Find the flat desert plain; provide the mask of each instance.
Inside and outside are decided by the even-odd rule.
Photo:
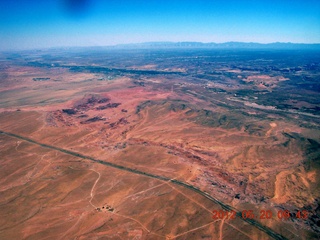
[[[243,69],[233,66],[231,60],[214,65],[210,70],[189,60],[186,66],[176,59],[184,59],[181,52],[173,53],[176,60],[169,64],[162,55],[147,62],[129,58],[135,53],[128,53],[125,60],[115,58],[120,54],[111,51],[103,64],[93,57],[86,61],[82,58],[75,59],[73,54],[67,55],[58,63],[39,53],[24,53],[17,59],[1,54],[0,101],[0,239],[316,239],[319,235],[320,203],[319,178],[320,137],[319,116],[316,99],[320,92],[307,89],[296,91],[292,83],[302,75],[317,78],[320,71],[289,73],[263,71],[259,69]],[[272,97],[276,91],[294,94],[302,93],[294,99],[284,96],[285,100]],[[209,54],[196,52],[194,59],[200,54]]]

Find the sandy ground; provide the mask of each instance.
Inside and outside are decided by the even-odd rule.
[[[296,228],[304,223],[299,219],[279,220],[276,215],[280,205],[292,212],[313,205],[319,196],[319,168],[306,168],[303,164],[305,151],[308,146],[308,140],[293,134],[310,134],[304,128],[280,118],[273,120],[267,119],[259,121],[252,117],[235,116],[221,108],[173,91],[133,85],[131,78],[124,77],[111,81],[98,81],[95,74],[69,73],[62,69],[53,71],[27,67],[9,70],[10,78],[1,88],[0,130],[27,137],[33,140],[141,171],[189,183],[240,211],[253,209],[258,217],[257,221],[290,239],[302,239],[312,235],[307,228]],[[171,182],[149,178],[96,163],[1,134],[0,209],[1,218],[0,239],[225,239],[271,239],[267,234],[238,218],[234,219],[222,218],[212,219],[212,210],[221,210],[221,206],[188,189],[175,185]],[[274,212],[272,219],[259,219],[259,212],[264,209]],[[34,77],[50,76],[57,81],[33,81]],[[265,75],[250,80],[270,81]],[[144,66],[148,69],[154,66]]]

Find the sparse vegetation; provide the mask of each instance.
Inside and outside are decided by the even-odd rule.
[[[244,239],[242,228],[248,235],[261,239],[298,236],[305,239],[311,239],[319,233],[319,162],[320,157],[319,69],[320,55],[310,51],[293,51],[180,49],[126,51],[106,50],[78,53],[58,50],[41,54],[26,52],[15,58],[1,58],[6,67],[1,82],[0,109],[0,137],[3,166],[1,188],[0,213],[4,220],[0,239],[40,238],[44,236],[54,239],[62,238],[61,232],[66,233],[65,238],[95,238],[97,233],[127,239],[134,238],[133,231],[140,231],[142,238],[162,239],[173,233],[187,239],[199,239],[203,236],[218,239],[232,233],[235,239]],[[253,221],[235,220],[232,227],[227,224],[228,219],[214,222],[209,211],[234,208],[238,211],[252,209],[257,215],[262,208],[275,212],[280,209],[287,209],[291,212],[301,209],[310,212],[310,218],[282,221],[274,217],[267,222],[258,220]],[[41,84],[30,81],[30,75],[36,81],[47,81]],[[65,219],[64,225],[55,219]],[[223,235],[219,234],[220,225],[223,229]],[[79,53],[82,57],[74,58]]]

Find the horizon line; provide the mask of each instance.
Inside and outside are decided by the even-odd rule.
[[[0,52],[26,51],[31,51],[57,49],[63,49],[68,48],[66,49],[79,48],[111,48],[136,46],[143,45],[147,45],[144,47],[153,47],[151,46],[146,46],[149,44],[160,44],[158,45],[160,46],[152,46],[155,47],[161,47],[160,45],[162,44],[200,44],[207,45],[211,44],[215,45],[232,44],[254,44],[264,46],[275,44],[289,45],[294,46],[294,45],[311,46],[315,46],[315,45],[320,48],[320,42],[316,43],[308,43],[298,42],[300,43],[292,42],[278,42],[280,41],[264,43],[258,42],[248,42],[236,41],[216,42],[212,42],[190,41],[148,41],[146,42],[141,42],[123,43],[119,43],[107,45],[84,45],[64,46],[38,47],[40,48],[35,47],[16,49],[18,48],[6,49],[0,50]],[[205,48],[209,48],[214,46],[208,46]],[[187,47],[185,46],[179,46],[182,47]],[[162,46],[165,48],[166,48],[166,46]],[[236,48],[235,46],[232,48]],[[194,48],[196,48],[195,45]]]

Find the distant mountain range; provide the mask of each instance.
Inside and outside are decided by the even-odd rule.
[[[147,43],[125,44],[121,44],[109,47],[114,48],[124,48],[128,49],[135,48],[142,48],[140,49],[149,48],[161,48],[159,49],[168,48],[197,48],[218,49],[315,49],[320,50],[320,44],[312,44],[296,43],[292,43],[288,42],[288,43],[279,42],[264,44],[260,43],[248,42],[233,42],[217,43],[187,42],[145,42]]]

